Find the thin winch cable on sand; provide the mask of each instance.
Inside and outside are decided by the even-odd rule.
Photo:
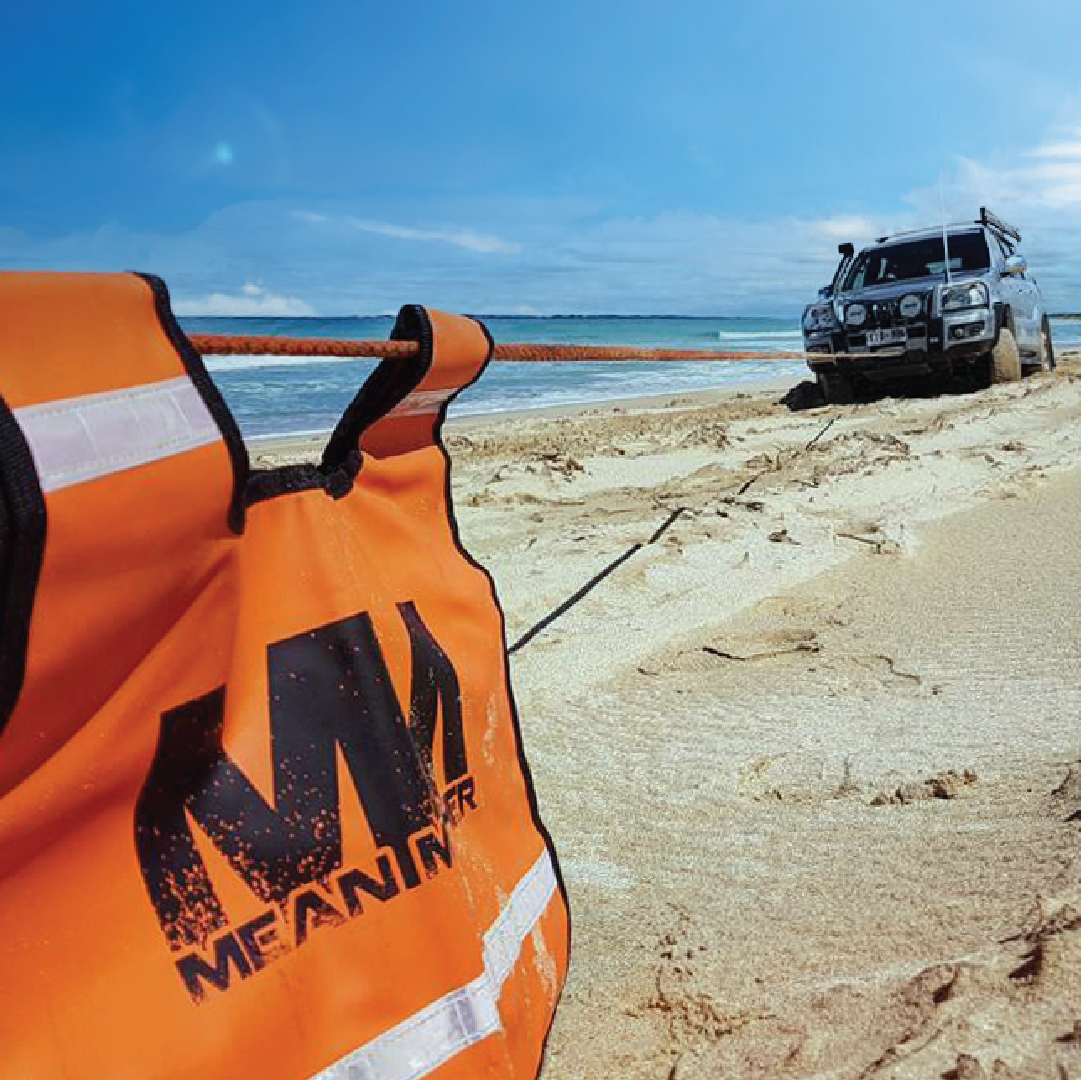
[[[544,630],[583,599],[618,568],[643,549],[656,543],[675,523],[681,516],[691,509],[686,506],[679,506],[673,510],[646,541],[634,543],[565,600],[521,635],[508,649],[508,654],[513,655],[530,643]],[[835,423],[837,417],[832,417],[803,448],[804,452],[810,450],[819,442]],[[767,473],[761,472],[753,475],[735,491],[736,497],[744,495],[754,483]]]
[[[511,656],[528,644],[561,616],[571,609],[620,566],[644,548],[657,542],[671,527],[687,508],[681,506],[672,511],[665,520],[646,541],[633,544],[564,601],[519,637],[507,650]]]

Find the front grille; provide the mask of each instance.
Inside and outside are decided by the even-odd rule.
[[[902,321],[897,301],[884,301],[866,305],[868,309],[868,318],[863,327],[870,329],[889,328]]]
[[[859,327],[860,331],[891,328],[897,326],[911,326],[914,322],[926,320],[930,296],[922,294],[915,294],[921,296],[922,310],[911,319],[905,318],[900,311],[901,297],[887,300],[869,302],[861,301],[868,311],[867,320]]]

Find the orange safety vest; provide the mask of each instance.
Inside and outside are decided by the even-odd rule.
[[[394,1080],[535,1077],[567,967],[569,923],[557,863],[537,809],[510,691],[503,621],[490,578],[463,550],[455,528],[441,428],[448,402],[485,369],[492,343],[477,321],[406,306],[392,335],[421,343],[416,360],[383,362],[346,410],[319,464],[252,471],[234,419],[172,316],[163,283],[141,276],[3,273],[0,288],[0,1076],[14,1080]]]

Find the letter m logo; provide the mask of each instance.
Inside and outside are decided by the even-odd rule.
[[[396,696],[370,617],[364,612],[273,644],[267,650],[274,804],[268,803],[223,748],[225,687],[162,714],[158,748],[135,808],[135,839],[143,879],[165,935],[173,951],[204,943],[228,922],[192,833],[194,823],[263,902],[281,903],[297,888],[323,878],[343,866],[337,756],[339,750],[354,784],[377,846],[393,848],[406,887],[421,882],[408,842],[411,835],[438,822],[441,812],[433,765],[437,720],[442,719],[443,788],[467,774],[459,682],[451,663],[410,602],[396,606],[412,645],[411,705],[407,720]]]

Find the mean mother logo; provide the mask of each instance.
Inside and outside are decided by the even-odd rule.
[[[459,682],[454,668],[410,601],[396,606],[411,643],[412,665],[408,716],[397,698],[370,616],[363,612],[268,646],[267,652],[273,803],[268,802],[223,747],[225,687],[163,713],[157,752],[135,808],[135,838],[142,877],[179,973],[193,1001],[202,1001],[209,990],[227,991],[237,980],[250,978],[283,953],[302,946],[315,930],[361,916],[368,902],[388,903],[452,865],[449,827],[477,805],[474,781],[468,773]],[[196,826],[267,908],[254,919],[232,926],[195,840]],[[355,788],[378,852],[374,867],[344,867],[338,765],[339,755]],[[442,729],[442,783],[436,783],[434,754],[437,725]]]

